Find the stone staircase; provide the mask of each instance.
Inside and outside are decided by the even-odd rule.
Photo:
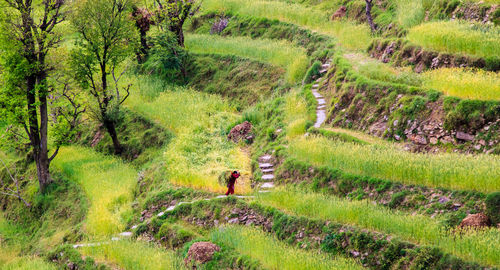
[[[316,112],[316,117],[317,115],[316,121],[314,125],[315,128],[318,128],[325,122],[326,118],[326,101],[324,97],[318,92],[319,88],[319,84],[323,81],[323,77],[319,77],[316,81],[311,90],[313,94],[316,99],[318,104]],[[320,72],[321,76],[327,72],[331,65],[328,61],[327,63],[323,64],[321,69]]]
[[[274,181],[275,177],[274,172],[274,166],[275,166],[272,162],[271,164],[272,158],[271,154],[267,154],[262,156],[258,159],[259,163],[259,167],[264,175],[260,178],[266,182],[262,183],[259,187],[259,192],[262,193],[268,192],[275,187]]]

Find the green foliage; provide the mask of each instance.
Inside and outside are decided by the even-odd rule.
[[[173,33],[165,32],[158,32],[158,33],[151,38],[151,42],[152,46],[149,51],[147,60],[142,67],[147,74],[153,73],[166,80],[172,82],[179,82],[181,83],[186,80],[186,66],[189,64],[190,58],[187,52],[178,43]]]
[[[407,192],[405,191],[400,191],[402,192],[395,193],[392,195],[391,200],[389,203],[389,207],[391,208],[395,208],[399,205],[404,201],[406,196],[407,196]]]
[[[200,55],[194,54],[192,63],[188,68],[188,85],[198,90],[212,94],[217,94],[229,99],[231,103],[239,110],[248,108],[257,102],[270,96],[280,83],[280,78],[284,75],[284,71],[280,68],[275,66],[235,56],[227,55]],[[249,121],[253,124],[256,123]]]
[[[101,270],[109,269],[105,265],[97,264],[95,262],[91,257],[83,258],[81,254],[75,249],[69,245],[63,245],[50,252],[47,256],[47,259],[52,262],[56,262],[61,268],[66,269],[67,265],[72,265],[78,269],[87,270],[92,270],[96,269]]]
[[[308,70],[303,80],[303,82],[307,84],[312,82],[313,81],[313,77],[317,77],[320,75],[321,63],[320,61],[315,61]]]
[[[288,246],[278,241],[274,238],[265,234],[260,231],[246,227],[224,227],[218,230],[214,230],[211,234],[211,240],[217,243],[219,242],[225,245],[236,250],[241,253],[259,261],[264,267],[274,269],[357,269],[362,269],[358,264],[351,260],[338,257],[332,260],[321,254],[317,254],[297,248]]]
[[[500,192],[493,192],[487,196],[485,203],[486,203],[486,213],[489,217],[493,224],[497,224],[500,223]]]

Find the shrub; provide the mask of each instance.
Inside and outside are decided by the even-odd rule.
[[[320,75],[321,63],[320,61],[315,61],[308,70],[304,78],[303,82],[307,84],[312,82],[314,76],[318,76]]]
[[[500,223],[500,192],[496,192],[489,194],[486,199],[486,213],[494,224],[496,224]]]

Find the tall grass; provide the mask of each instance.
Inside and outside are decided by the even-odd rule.
[[[312,269],[361,269],[363,268],[354,261],[339,257],[335,258],[330,258],[325,255],[302,250],[298,248],[288,246],[274,238],[254,228],[248,227],[222,227],[211,232],[210,238],[214,243],[222,243],[239,253],[250,257],[259,261],[265,269],[285,269],[289,270]]]
[[[90,202],[90,206],[85,225],[86,230],[91,236],[98,237],[107,236],[121,232],[124,228],[124,224],[122,221],[122,215],[126,214],[130,209],[130,203],[132,200],[132,190],[136,184],[137,172],[117,158],[100,154],[86,148],[78,147],[65,147],[60,150],[58,158],[54,160],[53,165],[64,173],[68,179],[76,182],[82,186]]]
[[[122,241],[118,241],[91,247],[86,247],[82,248],[82,253],[86,256],[90,256],[98,262],[102,262],[119,266],[122,269],[142,269],[140,270],[169,269],[175,270],[180,269],[186,269],[180,258],[176,257],[174,251],[165,250],[164,248],[155,246],[151,244],[140,242],[134,242],[123,240]]]
[[[307,7],[301,4],[259,0],[255,1],[237,0],[207,0],[203,2],[203,7],[204,11],[229,12],[236,14],[273,19],[298,25],[311,30],[336,37],[341,44],[350,49],[354,49],[365,50],[370,43],[371,39],[369,27],[364,24],[358,24],[348,21],[329,21],[331,14],[314,7]]]
[[[156,122],[160,125],[175,132],[176,136],[164,153],[162,160],[167,171],[167,177],[171,183],[179,185],[221,193],[226,191],[226,187],[220,185],[217,179],[221,172],[228,169],[236,169],[242,172],[242,176],[237,182],[235,193],[243,194],[251,191],[250,182],[251,170],[249,157],[242,149],[227,140],[224,133],[228,125],[239,117],[229,103],[222,100],[219,96],[202,93],[190,89],[170,87],[160,92],[154,100],[149,100],[137,95],[128,100],[126,104],[129,108]],[[158,87],[158,85],[151,85],[147,84],[139,84],[139,88]]]
[[[413,43],[434,50],[452,53],[466,54],[481,57],[500,56],[500,27],[494,26],[488,26],[458,21],[441,21],[439,22],[430,22],[416,26],[410,29],[407,38]]]
[[[308,113],[307,102],[304,97],[299,94],[301,93],[296,90],[289,93],[285,98],[284,115],[285,117],[284,121],[287,125],[287,129],[286,134],[288,139],[292,139],[305,133],[308,120]]]
[[[367,201],[351,201],[335,197],[303,192],[291,189],[287,190],[281,189],[274,192],[258,195],[258,201],[265,205],[269,205],[298,215],[354,225],[364,228],[377,231],[396,236],[402,239],[424,245],[430,245],[438,247],[444,251],[455,255],[466,260],[488,265],[500,266],[500,232],[495,228],[487,229],[482,231],[468,232],[458,235],[454,235],[443,231],[440,220],[420,215],[415,215],[392,211],[382,207],[374,205]]]
[[[306,161],[318,166],[329,166],[333,168],[337,168],[350,173],[369,176],[402,182],[408,184],[413,184],[462,190],[475,190],[488,193],[494,191],[500,190],[500,158],[492,155],[483,155],[441,154],[418,154],[406,152],[390,146],[378,145],[360,145],[329,140],[316,137],[308,139],[301,138],[292,142],[289,148],[290,155],[299,160]]]
[[[500,73],[490,72],[482,70],[476,70],[457,68],[444,68],[426,72],[423,74],[424,82],[424,86],[428,88],[433,88],[444,92],[445,94],[469,99],[494,100],[500,100]]]
[[[404,84],[415,86],[422,86],[422,79],[419,74],[413,72],[410,67],[403,67],[395,68],[389,64],[383,63],[358,53],[351,53],[343,55],[349,61],[353,68],[361,74],[371,79],[382,81]]]
[[[283,67],[287,70],[286,77],[287,81],[291,83],[298,83],[304,76],[309,63],[305,49],[301,48],[295,47],[289,42],[282,40],[252,39],[245,37],[223,37],[216,35],[203,35],[193,34],[186,36],[186,48],[191,51],[199,53],[229,54],[249,58]]]

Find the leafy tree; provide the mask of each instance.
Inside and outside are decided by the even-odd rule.
[[[1,50],[0,57],[2,68],[2,83],[0,87],[0,118],[5,120],[11,125],[19,126],[25,132],[36,163],[39,186],[42,193],[51,181],[49,170],[50,163],[56,155],[57,151],[49,157],[48,136],[48,126],[49,122],[48,113],[48,97],[51,89],[48,80],[50,67],[47,57],[49,53],[60,42],[60,37],[56,32],[56,26],[64,20],[64,12],[65,0],[43,0],[39,1],[25,0],[1,0],[2,5],[1,20]]]
[[[119,83],[124,71],[117,75],[116,70],[134,50],[134,43],[135,29],[130,15],[132,11],[132,2],[128,0],[87,0],[77,2],[72,19],[72,23],[80,35],[72,54],[73,66],[78,80],[83,88],[88,90],[96,104],[97,110],[94,110],[94,115],[104,126],[112,139],[114,148],[116,154],[121,154],[122,148],[116,130],[116,126],[120,116],[120,106],[129,96],[130,85],[120,88]]]
[[[201,6],[200,1],[194,0],[155,0],[159,7],[156,16],[157,17],[159,26],[163,24],[167,26],[168,30],[175,34],[177,38],[178,44],[182,47],[184,47],[184,39],[183,26],[186,20],[191,17],[195,15],[199,10]]]
[[[188,54],[178,43],[176,39],[171,32],[160,32],[152,38],[152,43],[153,45],[150,50],[149,56],[143,67],[147,72],[156,74],[171,81],[175,81],[179,78],[186,79],[186,66],[188,62]]]
[[[135,25],[140,35],[140,48],[136,51],[137,58],[139,63],[143,63],[147,58],[150,47],[147,41],[147,34],[154,23],[152,15],[147,8],[140,8],[136,6],[132,6],[132,15],[135,21]]]

